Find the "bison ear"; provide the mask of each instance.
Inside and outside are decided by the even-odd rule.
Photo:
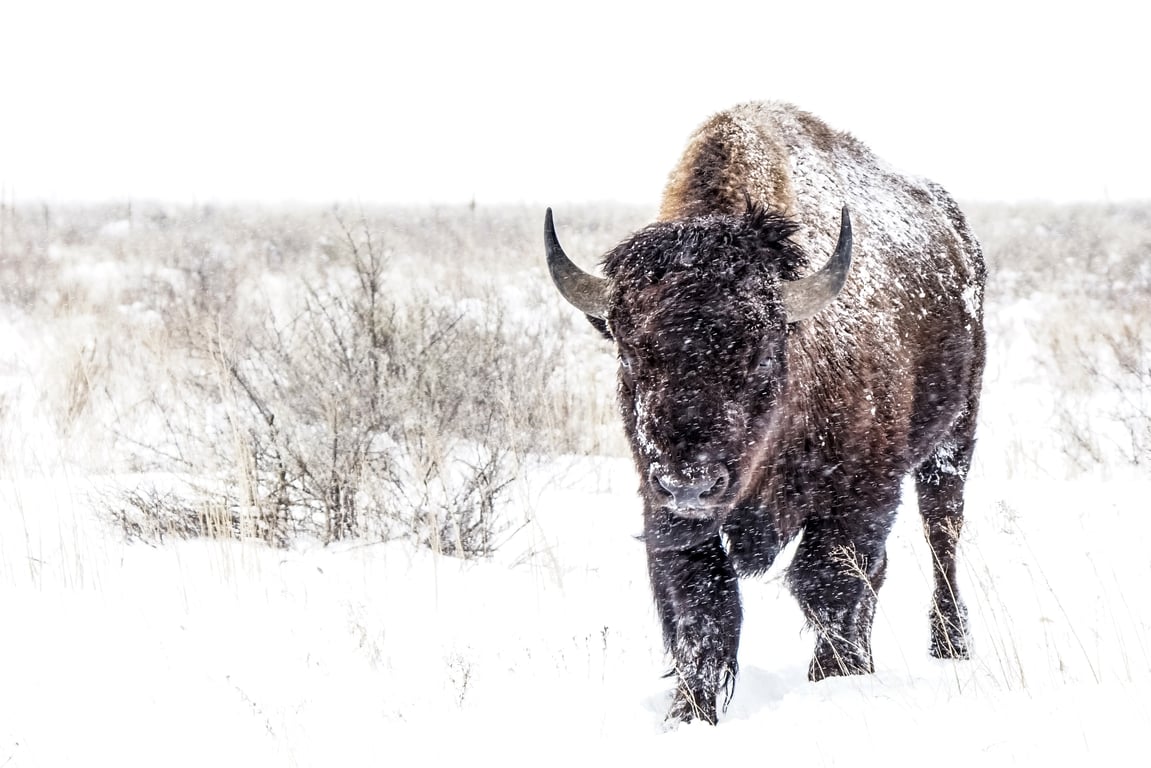
[[[555,232],[551,209],[548,208],[545,215],[545,244],[548,267],[553,281],[560,293],[567,301],[590,317],[605,320],[608,309],[608,298],[610,290],[610,281],[584,272],[569,259],[561,247]]]
[[[786,282],[781,287],[782,301],[787,322],[792,323],[808,319],[827,307],[836,299],[845,284],[852,258],[852,232],[848,208],[844,206],[841,212],[841,227],[837,246],[832,256],[820,271],[808,277]]]

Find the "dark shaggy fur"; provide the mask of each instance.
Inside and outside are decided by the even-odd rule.
[[[788,541],[802,533],[788,581],[817,637],[809,677],[872,672],[871,626],[886,567],[885,543],[898,505],[902,477],[913,474],[935,568],[931,653],[940,658],[966,657],[966,615],[955,582],[955,550],[963,516],[963,487],[971,459],[984,352],[982,321],[983,262],[979,247],[955,204],[939,186],[893,173],[856,140],[785,104],[748,104],[715,116],[697,131],[667,186],[660,219],[608,253],[603,270],[612,283],[610,310],[599,327],[615,341],[620,358],[619,405],[641,480],[649,570],[655,603],[678,683],[670,718],[716,722],[718,694],[730,694],[736,673],[741,613],[737,576],[763,573]],[[831,252],[838,230],[837,210],[847,204],[857,232],[849,281],[832,306],[807,321],[788,323],[779,286],[817,269]],[[707,503],[690,509],[677,503],[685,487]]]

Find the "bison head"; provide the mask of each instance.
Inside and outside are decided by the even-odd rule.
[[[791,238],[798,228],[787,219],[752,205],[744,215],[720,214],[652,224],[606,254],[603,279],[583,272],[566,256],[556,237],[550,208],[545,219],[545,240],[549,270],[560,293],[614,339],[619,357],[619,406],[649,501],[680,518],[721,520],[745,489],[752,463],[770,436],[787,379],[786,345],[789,325],[807,319],[829,305],[842,289],[851,262],[851,228],[847,209],[843,208],[838,245],[827,265],[813,276],[797,277],[807,258]]]

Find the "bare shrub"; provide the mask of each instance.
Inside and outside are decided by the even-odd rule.
[[[212,538],[239,538],[243,534],[241,519],[230,510],[203,497],[198,502],[187,494],[168,489],[152,488],[123,490],[105,500],[104,514],[123,534],[127,540],[148,543],[163,543],[166,538],[186,539],[195,537]]]
[[[445,552],[461,555],[490,555],[499,526],[496,502],[515,469],[500,426],[505,420],[505,401],[484,390],[483,382],[495,385],[515,343],[494,320],[466,318],[459,310],[416,297],[401,307],[388,280],[385,251],[365,226],[355,231],[341,223],[344,243],[324,279],[301,285],[299,310],[283,319],[282,308],[264,305],[256,323],[248,322],[241,333],[217,326],[208,332],[192,330],[191,346],[214,364],[219,376],[208,384],[221,404],[230,440],[213,443],[228,448],[216,458],[239,468],[230,505],[256,509],[261,537],[280,546],[300,534],[316,535],[326,542],[364,535],[386,539],[405,535]]]
[[[156,291],[152,300],[164,302],[165,330],[120,352],[150,385],[130,407],[116,409],[115,436],[133,471],[177,470],[204,478],[199,486],[182,495],[135,489],[111,507],[133,512],[112,517],[139,538],[149,532],[203,534],[199,510],[207,500],[226,510],[227,529],[283,547],[301,535],[329,542],[355,536],[381,540],[403,537],[455,556],[487,556],[520,521],[508,520],[501,499],[525,456],[594,450],[604,423],[588,423],[588,414],[601,413],[616,431],[610,407],[588,407],[588,401],[610,400],[602,391],[569,387],[559,360],[570,353],[566,327],[528,307],[510,305],[504,291],[523,292],[492,278],[430,286],[398,268],[390,234],[377,235],[364,216],[352,226],[337,216],[334,236],[317,237],[307,259],[280,254],[280,269],[242,270],[222,255],[242,250],[185,231],[183,257],[168,264],[171,281],[185,290]],[[146,510],[157,510],[151,527],[134,521]],[[470,275],[483,275],[485,265],[466,265]]]

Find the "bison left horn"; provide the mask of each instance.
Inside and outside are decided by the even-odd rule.
[[[814,275],[784,283],[782,287],[782,301],[786,318],[789,323],[808,319],[827,307],[835,300],[845,284],[852,258],[852,232],[848,208],[844,206],[841,213],[841,226],[837,245],[835,251],[824,267]]]
[[[570,260],[561,247],[555,232],[551,209],[547,208],[545,219],[545,243],[548,267],[554,283],[561,294],[568,302],[587,315],[601,319],[606,319],[609,304],[610,280],[586,273]]]

